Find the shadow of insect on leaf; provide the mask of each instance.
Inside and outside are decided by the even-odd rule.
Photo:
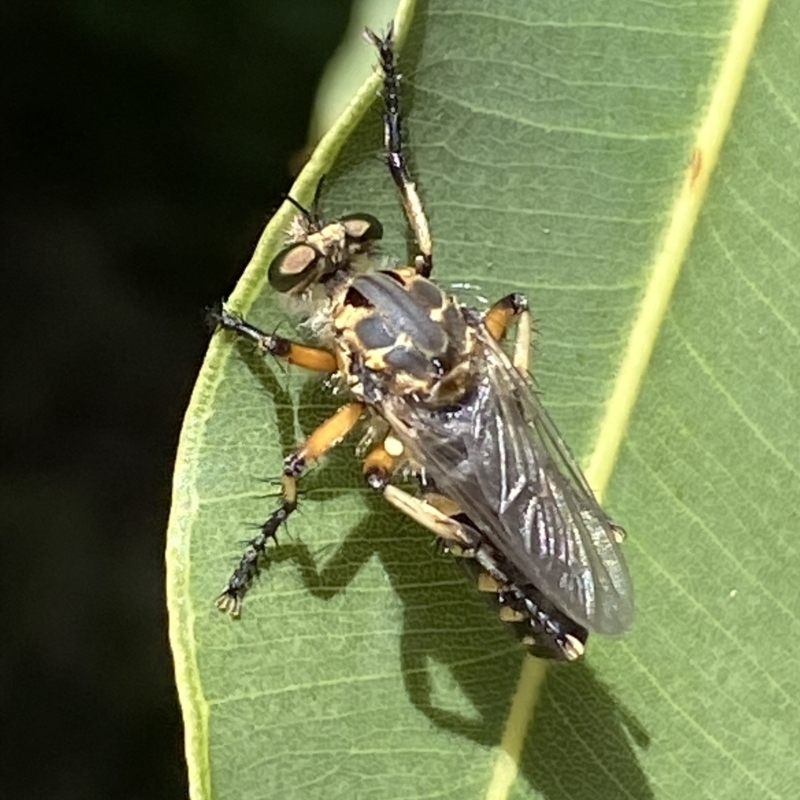
[[[371,513],[345,537],[320,568],[318,558],[302,541],[275,547],[271,561],[297,563],[303,582],[313,597],[326,601],[345,591],[368,560],[377,556],[403,606],[400,652],[402,678],[411,703],[437,727],[487,747],[496,747],[501,740],[525,653],[497,620],[495,610],[480,596],[450,556],[436,553],[429,534],[386,505],[381,497],[366,495]],[[624,797],[646,800],[654,796],[638,763],[634,746],[647,747],[650,739],[633,717],[621,708],[586,662],[550,667],[525,743],[520,766],[521,776],[551,800],[573,800],[577,797]],[[438,705],[436,683],[445,669],[475,712],[468,715]]]
[[[238,355],[258,381],[271,399],[275,410],[279,442],[282,453],[290,452],[296,446],[295,419],[293,407],[293,400],[287,388],[287,381],[282,379],[280,373],[276,374],[274,365],[268,363],[268,359],[250,343],[238,338],[234,344]]]
[[[532,786],[550,800],[575,800],[579,798],[629,798],[633,800],[650,800],[654,794],[638,761],[636,748],[643,749],[650,745],[649,735],[633,716],[621,706],[597,677],[587,661],[575,664],[554,666],[549,672],[535,711],[534,722],[526,738],[521,758],[520,772]]]
[[[381,496],[366,489],[354,451],[355,437],[329,453],[318,467],[305,476],[301,487],[306,501],[312,496],[324,505],[324,496],[335,491],[352,494],[355,503],[366,503],[370,513],[342,539],[333,553],[315,553],[300,538],[270,548],[265,570],[279,563],[296,563],[304,585],[312,596],[324,602],[345,591],[365,564],[377,556],[404,610],[399,646],[403,681],[411,703],[438,728],[490,748],[500,744],[525,652],[498,621],[495,609],[482,598],[451,556],[437,553],[430,534],[390,507]],[[573,800],[577,797],[622,797],[649,800],[653,795],[638,764],[634,747],[647,747],[650,739],[633,717],[622,709],[586,662],[550,667],[522,751],[520,774],[549,800]],[[297,426],[305,435],[342,403],[311,378],[302,385],[295,425],[295,404],[285,384],[261,355],[243,347],[240,354],[275,402],[281,448],[285,454],[297,445]],[[471,708],[470,714],[442,705],[437,685],[445,672]]]

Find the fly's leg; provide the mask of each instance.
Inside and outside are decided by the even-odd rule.
[[[393,485],[386,485],[383,491],[384,496],[390,504],[431,531],[448,545],[453,545],[460,550],[471,549],[475,545],[474,537],[469,535],[467,531],[459,521],[437,507],[435,496],[431,496],[427,499],[416,497]]]
[[[432,242],[428,220],[415,183],[411,175],[403,149],[399,91],[400,75],[398,71],[395,56],[393,32],[393,24],[389,24],[385,37],[382,38],[368,28],[365,32],[365,38],[378,49],[381,69],[383,73],[384,131],[384,141],[388,164],[392,177],[400,192],[406,217],[412,231],[418,251],[415,261],[416,271],[424,277],[428,277],[433,269],[432,252]]]
[[[382,491],[388,484],[397,467],[398,458],[402,453],[402,448],[394,437],[388,435],[383,441],[372,448],[363,459],[362,472],[367,482],[371,488]]]
[[[520,293],[512,293],[497,301],[487,312],[484,318],[484,323],[494,339],[501,341],[505,336],[513,320],[517,320],[517,334],[514,347],[513,364],[522,375],[528,375],[529,366],[531,339],[531,317],[526,296]]]
[[[225,588],[215,601],[219,609],[239,617],[243,599],[249,587],[259,571],[259,565],[270,539],[275,539],[279,528],[297,508],[297,482],[307,467],[337,445],[355,426],[364,410],[363,403],[354,402],[344,406],[319,426],[308,438],[303,445],[285,458],[283,475],[281,481],[281,504],[261,527],[258,535],[248,542],[246,549]]]
[[[238,315],[222,307],[209,312],[209,320],[218,327],[231,331],[240,337],[252,341],[260,352],[267,353],[284,360],[290,364],[314,371],[331,374],[337,371],[338,367],[334,354],[324,349],[298,343],[274,334],[268,334],[246,321]]]

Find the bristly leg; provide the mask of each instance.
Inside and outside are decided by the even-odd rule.
[[[381,68],[383,73],[384,129],[384,141],[389,169],[401,195],[406,216],[414,236],[418,252],[415,261],[416,271],[425,277],[430,275],[433,267],[432,254],[432,242],[428,220],[414,181],[411,175],[403,149],[399,91],[400,75],[397,69],[394,49],[393,24],[389,24],[385,37],[381,37],[367,27],[364,37],[378,49]]]
[[[268,334],[245,320],[237,314],[221,305],[206,312],[209,324],[232,332],[244,339],[251,341],[260,352],[270,354],[291,364],[314,371],[332,374],[338,369],[335,356],[325,349],[302,344],[274,334]]]
[[[249,541],[238,565],[229,579],[226,587],[216,600],[216,604],[219,609],[236,617],[240,616],[243,599],[252,582],[259,573],[269,540],[273,539],[277,543],[277,532],[279,528],[297,508],[297,498],[296,479],[292,476],[285,475],[282,484],[283,499],[281,505],[260,528],[259,534]]]
[[[237,566],[223,591],[216,599],[217,607],[235,617],[240,615],[243,600],[253,580],[257,576],[270,539],[276,540],[277,530],[297,508],[297,481],[309,466],[338,444],[356,425],[364,409],[364,405],[358,401],[343,406],[334,414],[322,423],[306,440],[302,446],[287,456],[284,462],[284,471],[281,483],[282,503],[261,527],[259,534],[249,542]]]

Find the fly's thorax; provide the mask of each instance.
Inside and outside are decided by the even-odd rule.
[[[307,294],[297,301],[293,297],[288,306],[303,318],[300,327],[307,331],[310,339],[327,348],[337,349],[336,333],[334,324],[335,302],[320,292],[321,287],[314,287],[315,291]]]
[[[354,393],[372,402],[379,402],[386,394],[399,395],[413,394],[425,398],[456,392],[469,368],[470,353],[474,345],[474,336],[459,304],[430,281],[420,276],[411,267],[395,270],[368,273],[354,277],[332,302],[333,337]]]

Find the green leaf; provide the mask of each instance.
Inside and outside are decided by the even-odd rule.
[[[433,0],[401,11],[403,96],[410,153],[433,226],[437,280],[472,285],[466,296],[527,292],[537,319],[536,374],[552,414],[629,536],[626,549],[636,584],[638,615],[634,630],[619,642],[592,637],[584,664],[547,668],[523,655],[490,608],[448,559],[434,555],[429,534],[392,512],[363,486],[352,443],[345,443],[305,480],[302,508],[236,623],[213,606],[247,535],[244,522],[263,520],[275,505],[258,477],[279,475],[281,459],[338,404],[316,381],[254,358],[222,336],[214,337],[188,410],[178,453],[167,556],[171,638],[185,723],[193,798],[350,797],[421,798],[789,798],[800,784],[800,669],[800,400],[800,93],[797,51],[798,3],[775,2],[761,24],[764,3],[548,3]],[[407,257],[405,222],[380,154],[382,138],[375,76],[324,141],[296,186],[298,199],[307,201],[321,172],[328,173],[324,207],[332,215],[364,210],[385,223],[387,255]],[[269,329],[288,317],[266,286],[265,271],[291,212],[286,208],[269,226],[230,304]]]

